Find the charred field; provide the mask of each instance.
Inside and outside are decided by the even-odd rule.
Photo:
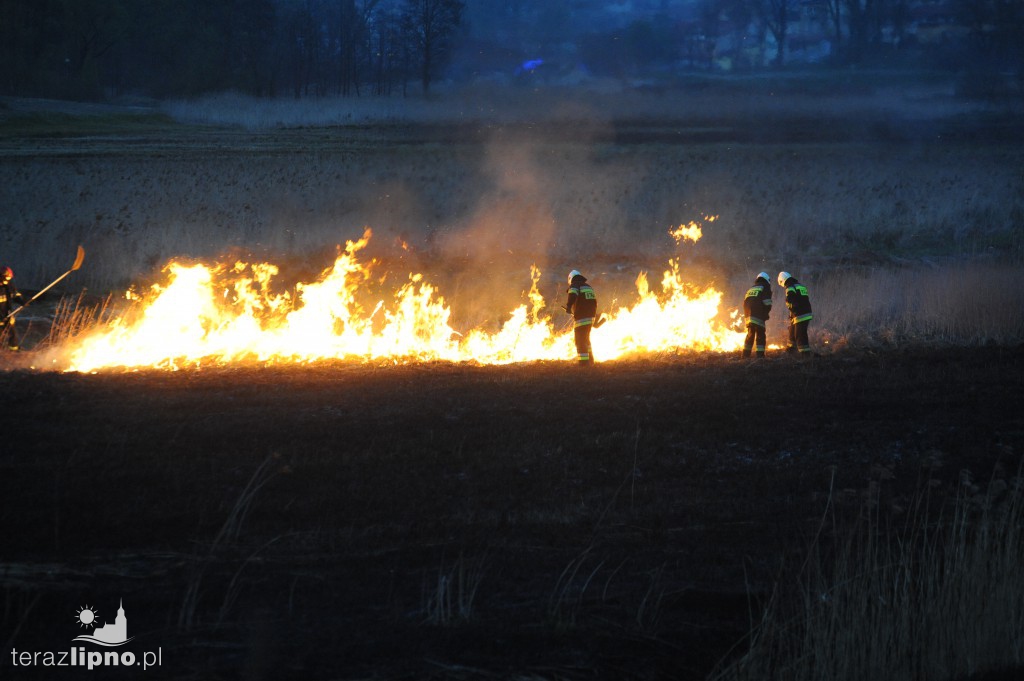
[[[5,441],[1,454],[4,626],[8,650],[64,650],[76,633],[75,611],[88,603],[111,615],[122,599],[138,650],[161,648],[162,665],[146,673],[156,678],[705,678],[721,660],[735,656],[773,586],[798,567],[827,516],[829,529],[870,515],[898,526],[923,493],[936,514],[957,500],[983,497],[992,481],[1016,481],[1024,447],[1024,351],[1019,347],[921,347],[836,352],[802,361],[779,353],[757,362],[721,354],[687,354],[609,363],[584,371],[566,362],[490,367],[436,363],[405,365],[350,364],[85,374],[14,370],[0,373]],[[54,671],[21,667],[19,679]]]

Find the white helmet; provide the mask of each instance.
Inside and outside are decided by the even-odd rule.
[[[763,279],[766,281],[770,282],[770,280],[769,276],[767,272],[762,271],[757,275],[756,279]]]
[[[786,281],[793,276],[789,272],[781,271],[778,276],[778,283],[780,286],[784,286]]]
[[[567,279],[567,283],[571,285],[571,283],[574,277],[578,276],[582,276],[580,271],[573,269],[568,275]]]

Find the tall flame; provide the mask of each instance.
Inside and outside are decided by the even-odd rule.
[[[497,331],[475,328],[461,334],[451,326],[451,309],[435,288],[416,273],[389,296],[380,296],[372,307],[363,304],[374,282],[370,274],[375,263],[363,264],[356,257],[372,237],[369,229],[359,241],[349,241],[334,263],[316,282],[296,284],[294,292],[274,293],[275,265],[237,263],[230,267],[169,263],[167,285],[155,285],[123,315],[99,326],[65,349],[68,370],[91,371],[107,367],[177,367],[245,361],[272,362],[310,362],[333,358],[464,361],[489,364],[573,358],[572,330],[555,330],[555,323],[542,312],[547,304],[537,288],[542,272],[533,266],[527,302],[515,308]],[[699,289],[684,283],[678,259],[672,259],[662,277],[660,293],[652,291],[643,272],[636,278],[637,301],[605,313],[606,321],[591,337],[595,358],[604,361],[631,355],[687,349],[727,351],[739,348],[742,339],[726,325],[718,323],[722,294],[713,288]]]

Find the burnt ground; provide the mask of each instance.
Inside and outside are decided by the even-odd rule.
[[[987,480],[1017,475],[1024,447],[1024,348],[924,348],[850,350],[805,361],[779,355],[759,362],[699,354],[602,364],[587,373],[565,362],[492,367],[429,364],[402,366],[347,364],[81,375],[14,370],[1,372],[0,498],[3,678],[53,678],[55,669],[12,668],[10,651],[62,651],[82,629],[75,612],[90,604],[109,622],[122,598],[136,655],[160,649],[161,665],[143,678],[572,678],[703,678],[742,639],[751,615],[777,578],[799,562],[825,513],[850,520],[869,510],[895,519],[927,485],[937,508],[960,493],[983,493]],[[89,678],[126,678],[129,670],[108,669]]]

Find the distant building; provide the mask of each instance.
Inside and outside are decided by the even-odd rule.
[[[907,31],[908,35],[913,37],[919,45],[941,45],[964,39],[970,32],[970,28],[963,23],[961,15],[955,3],[948,0],[922,0],[911,4],[909,11],[910,20]]]

